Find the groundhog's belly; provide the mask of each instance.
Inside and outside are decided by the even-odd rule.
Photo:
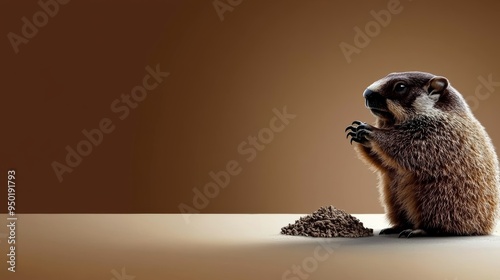
[[[417,178],[414,174],[407,172],[399,172],[393,175],[389,190],[395,204],[395,208],[402,212],[399,216],[408,220],[404,223],[420,228],[439,234],[468,235],[475,235],[484,234],[490,231],[494,224],[495,207],[497,207],[498,191],[496,176],[483,176],[480,181],[474,176],[469,175],[482,171],[473,169],[465,171],[460,176],[442,177]]]

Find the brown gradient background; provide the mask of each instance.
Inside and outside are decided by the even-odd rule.
[[[244,170],[200,212],[243,213],[292,212],[303,213],[331,204],[353,213],[379,213],[383,211],[379,203],[375,175],[358,159],[345,137],[344,128],[354,120],[373,121],[373,116],[365,109],[361,94],[366,86],[390,72],[420,70],[446,76],[456,88],[466,96],[473,95],[480,76],[493,75],[493,80],[500,81],[499,55],[500,45],[498,14],[500,5],[499,1],[400,1],[404,11],[393,16],[390,23],[348,64],[339,47],[340,42],[353,43],[355,25],[363,28],[372,18],[369,11],[386,9],[388,1],[244,1],[220,21],[211,1],[73,1],[60,7],[59,13],[15,54],[6,36],[8,32],[21,33],[23,15],[29,18],[40,9],[36,1],[2,1],[0,34],[5,34],[0,44],[2,74],[0,172],[0,182],[4,181],[9,167],[17,170],[17,213],[90,213],[179,212],[178,203],[192,204],[193,187],[201,188],[210,181],[209,172],[223,170],[228,160],[237,160]],[[104,137],[103,142],[59,183],[51,166],[52,161],[64,162],[66,145],[73,147],[84,138],[81,130],[97,128],[100,120],[105,117],[112,119],[116,129]],[[171,75],[122,121],[110,109],[111,102],[141,83],[145,66],[158,64]],[[272,109],[284,107],[297,116],[251,163],[236,151],[239,144],[265,127],[273,116]],[[475,114],[488,130],[496,146],[500,145],[500,131],[497,118],[500,101],[497,87],[488,99],[480,102]],[[6,191],[4,187],[0,193],[2,213],[6,211]]]

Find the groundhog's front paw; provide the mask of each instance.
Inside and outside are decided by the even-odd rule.
[[[351,136],[350,143],[352,144],[353,141],[362,144],[366,144],[370,141],[370,137],[373,129],[372,126],[369,125],[365,123],[358,121],[354,121],[352,124],[345,129],[345,132],[349,131],[346,136],[347,139],[350,135]]]

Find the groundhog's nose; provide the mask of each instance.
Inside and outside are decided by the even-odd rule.
[[[366,89],[363,94],[363,96],[365,99],[365,106],[371,110],[375,109],[380,110],[386,110],[386,103],[385,99],[382,95],[377,92],[373,91],[369,89]]]
[[[363,94],[363,96],[365,99],[369,99],[370,98],[374,96],[372,95],[379,94],[369,89],[366,89]]]

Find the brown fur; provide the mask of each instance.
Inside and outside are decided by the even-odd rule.
[[[484,128],[473,115],[460,93],[446,83],[446,88],[436,96],[431,94],[431,80],[437,76],[420,72],[404,72],[390,74],[377,83],[374,89],[385,99],[390,116],[377,114],[376,124],[370,127],[370,132],[363,143],[355,143],[355,148],[361,158],[378,172],[381,198],[389,220],[395,229],[403,229],[423,230],[429,234],[458,235],[479,235],[490,234],[494,228],[499,206],[499,171],[497,157],[492,143]],[[399,81],[403,81],[409,89],[404,95],[394,94],[394,84]]]

